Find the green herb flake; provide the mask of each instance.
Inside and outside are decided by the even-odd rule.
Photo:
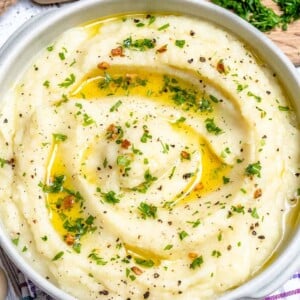
[[[13,239],[12,238],[12,243],[16,246],[18,246],[20,238],[18,237]]]
[[[154,23],[156,19],[156,16],[151,15],[149,18],[148,26],[149,25],[150,25]]]
[[[173,166],[173,167],[170,174],[168,178],[171,179],[173,178],[176,168],[176,166]]]
[[[61,134],[59,133],[55,133],[51,135],[53,135],[54,142],[56,143],[65,141],[67,139],[67,135]]]
[[[185,45],[185,40],[176,40],[175,43],[176,46],[180,48],[183,48]]]
[[[7,163],[8,165],[8,160],[1,158],[0,159],[0,167],[3,168]]]
[[[200,219],[195,220],[197,221],[187,221],[187,223],[192,225],[193,229],[194,228],[198,227],[201,223]]]
[[[158,28],[158,31],[161,31],[166,29],[170,26],[168,22],[167,24],[165,24]]]
[[[181,241],[188,236],[190,235],[185,231],[182,231],[178,233],[179,238]]]
[[[103,200],[107,203],[112,204],[116,204],[120,202],[120,200],[117,196],[117,195],[114,191],[110,191],[106,193],[102,193]]]
[[[76,79],[74,74],[72,74],[74,73],[70,74],[70,76],[66,78],[65,79],[62,83],[58,84],[59,87],[63,87],[66,88],[70,86],[75,83],[75,81]]]
[[[171,244],[169,244],[165,246],[163,250],[167,251],[168,250],[172,249],[173,247],[173,245]]]
[[[213,133],[216,135],[218,135],[222,133],[223,133],[222,129],[218,127],[215,123],[213,118],[207,118],[205,121],[205,125],[208,132]]]
[[[44,81],[43,86],[46,86],[44,87],[49,88],[50,84],[49,80],[45,80],[47,81]]]
[[[259,215],[258,215],[256,207],[255,209],[254,207],[251,211],[251,216],[256,219],[259,219]]]
[[[63,189],[63,185],[66,179],[66,177],[65,175],[61,175],[59,176],[54,176],[54,178],[52,182],[48,185],[40,182],[38,186],[42,188],[43,192],[48,193],[58,193],[62,191]]]
[[[107,261],[106,261],[101,257],[94,252],[96,251],[92,251],[88,256],[88,258],[89,258],[94,261],[95,261],[97,265],[106,265],[107,263]]]
[[[149,218],[153,218],[153,219],[157,218],[157,207],[151,204],[148,204],[144,202],[141,202],[138,208],[138,209],[140,212],[143,219]]]
[[[123,102],[119,100],[110,108],[110,112],[114,112],[119,110],[118,109],[121,105],[122,103]]]
[[[182,123],[186,121],[186,118],[182,116],[176,120],[175,123],[177,124]]]
[[[224,176],[222,177],[223,181],[224,184],[228,184],[230,182],[230,178]]]
[[[189,269],[195,269],[199,267],[203,264],[204,260],[203,262],[203,257],[201,256],[199,256],[193,260],[189,267],[191,268]]]
[[[65,60],[65,56],[64,52],[59,52],[58,54],[60,59],[63,60]]]
[[[48,50],[46,51],[52,52],[54,49],[54,45],[51,45],[46,48]]]
[[[60,257],[61,259],[64,254],[64,251],[60,251],[62,252],[58,252],[52,259],[52,261],[55,261],[60,259]]]
[[[260,172],[262,168],[262,167],[259,161],[258,162],[251,164],[248,165],[245,171],[246,175],[249,176],[255,175],[259,177],[261,177],[261,173]]]
[[[213,250],[211,255],[214,257],[219,258],[221,256],[221,252],[216,250]]]
[[[281,111],[290,111],[290,108],[287,106],[278,106],[278,109]]]
[[[148,39],[146,38],[142,39],[132,40],[132,37],[129,37],[124,40],[123,39],[122,46],[125,48],[142,52],[154,48],[156,44],[155,40]]]
[[[149,131],[147,125],[144,125],[143,127],[143,131],[144,131],[142,136],[140,140],[142,143],[147,143],[148,139],[152,139],[152,135],[149,134]]]
[[[46,235],[40,238],[44,241],[47,241],[48,239],[48,237]]]
[[[137,264],[144,267],[149,268],[154,266],[154,262],[150,259],[149,260],[138,258],[136,258],[134,259]]]
[[[84,113],[83,118],[83,124],[81,125],[86,126],[88,126],[96,122],[95,121],[95,120],[91,118],[88,114]]]

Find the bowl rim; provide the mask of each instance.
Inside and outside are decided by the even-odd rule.
[[[297,97],[300,93],[300,79],[297,70],[288,58],[262,33],[242,19],[230,12],[209,2],[193,0],[141,0],[137,2],[133,0],[85,0],[70,4],[67,9],[55,9],[40,15],[28,21],[10,37],[0,50],[0,93],[2,93],[6,82],[5,76],[16,59],[20,57],[26,46],[40,38],[50,29],[60,24],[59,30],[53,32],[36,44],[36,49],[42,49],[46,41],[50,42],[55,39],[56,33],[61,33],[68,28],[83,23],[75,21],[77,15],[83,11],[94,10],[93,14],[98,13],[99,17],[112,15],[117,13],[150,12],[167,12],[193,16],[211,21],[231,32],[247,42],[274,70],[278,74],[290,97],[293,101],[297,113],[300,119],[300,105],[297,101]],[[237,288],[221,295],[220,299],[225,300],[253,298],[261,297],[272,292],[286,280],[300,265],[299,245],[300,241],[300,230],[299,225],[297,230],[285,249],[270,266]],[[74,298],[47,280],[35,270],[30,265],[14,246],[6,234],[4,228],[0,227],[0,244],[11,259],[24,274],[47,293],[56,298],[70,300]],[[100,13],[94,9],[98,6],[105,7]],[[112,10],[109,15],[105,12]]]

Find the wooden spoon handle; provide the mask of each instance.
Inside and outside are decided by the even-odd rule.
[[[52,4],[57,3],[70,2],[74,0],[32,0],[35,2],[39,4],[45,5],[46,4]]]

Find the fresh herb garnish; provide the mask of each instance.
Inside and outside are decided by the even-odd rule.
[[[194,259],[190,265],[191,270],[192,269],[195,269],[199,267],[203,264],[204,260],[203,262],[203,258],[202,256],[198,256],[198,257]]]
[[[175,43],[176,46],[180,48],[183,48],[185,45],[185,40],[176,40]]]
[[[106,203],[113,204],[113,205],[119,203],[120,201],[120,200],[117,196],[116,192],[112,191],[110,191],[106,193],[101,193],[103,198],[103,199]],[[97,191],[99,191],[98,188]]]
[[[215,123],[213,118],[207,118],[205,121],[205,125],[208,132],[213,133],[216,135],[218,135],[222,133],[223,133],[222,129],[218,127]]]
[[[136,258],[134,259],[137,264],[142,266],[145,267],[150,268],[150,267],[154,266],[154,262],[150,259],[149,260],[138,258]]]
[[[66,78],[65,79],[62,83],[58,84],[59,87],[64,87],[64,88],[68,87],[74,83],[76,78],[75,79],[75,75],[73,73],[71,74],[70,75],[70,76]]]
[[[133,41],[131,36],[122,41],[122,46],[125,48],[138,51],[145,51],[154,48],[156,44],[156,41],[152,39],[146,39],[148,38],[134,40]]]
[[[140,212],[143,219],[150,218],[151,218],[155,219],[157,216],[157,207],[151,204],[150,205],[144,202],[141,202],[138,208],[138,209]]]
[[[56,143],[65,141],[67,139],[67,135],[62,134],[58,133],[54,133],[53,136],[54,142],[56,142]]]
[[[110,108],[110,112],[114,112],[119,110],[118,109],[121,105],[122,103],[123,102],[119,100]]]
[[[245,171],[247,176],[258,175],[256,176],[261,177],[260,170],[261,172],[262,167],[259,161],[258,162],[251,164],[248,165]]]
[[[152,184],[153,182],[157,180],[157,177],[152,176],[149,169],[145,171],[144,176],[145,181],[141,184],[133,189],[133,191],[137,191],[141,193],[146,193],[149,188]]]
[[[189,235],[186,231],[182,231],[178,233],[179,239],[182,240],[188,236]]]
[[[60,252],[58,252],[52,259],[52,261],[55,261],[61,258],[64,254],[64,252],[62,251]]]
[[[43,192],[48,193],[58,193],[62,191],[63,191],[63,185],[66,178],[66,176],[65,175],[61,175],[59,176],[54,176],[54,178],[52,182],[48,185],[41,182],[39,183],[39,187],[41,187],[43,191]]]
[[[96,262],[97,265],[105,265],[107,264],[107,260],[106,262],[102,257],[98,256],[96,252],[95,251],[94,249],[88,256],[88,258],[89,258]]]

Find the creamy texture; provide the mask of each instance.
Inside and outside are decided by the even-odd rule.
[[[296,117],[276,78],[270,69],[258,60],[247,47],[233,36],[212,24],[200,20],[178,16],[154,16],[136,15],[102,21],[71,29],[43,51],[2,101],[0,141],[0,210],[1,218],[12,240],[25,257],[40,273],[62,289],[80,299],[212,299],[246,281],[268,261],[283,237],[285,227],[292,227],[292,218],[285,218],[298,201],[299,173],[299,132]]]

